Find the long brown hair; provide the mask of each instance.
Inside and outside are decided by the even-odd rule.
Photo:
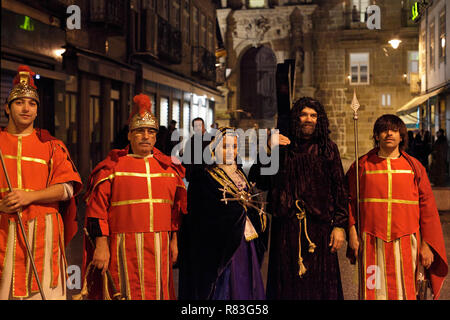
[[[331,153],[330,148],[330,138],[329,121],[323,105],[319,101],[309,97],[302,97],[295,102],[291,110],[290,115],[289,132],[288,136],[294,145],[302,138],[300,115],[303,109],[307,107],[313,109],[317,112],[318,116],[315,130],[312,137],[319,146],[320,153],[328,157]]]
[[[404,151],[408,145],[408,135],[406,126],[404,122],[398,116],[391,114],[386,114],[379,117],[376,121],[374,125],[373,132],[373,139],[375,147],[379,147],[379,143],[376,138],[383,132],[390,130],[398,130],[402,139],[399,145],[400,150]]]

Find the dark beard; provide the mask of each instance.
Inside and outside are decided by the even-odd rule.
[[[302,123],[301,126],[300,134],[301,138],[306,139],[308,139],[312,137],[315,131],[315,129],[316,125],[312,123]]]
[[[305,128],[300,122],[297,122],[294,127],[292,131],[290,133],[289,137],[291,140],[292,145],[294,148],[303,142],[311,139],[315,136],[316,132],[316,127],[315,125],[313,130],[310,126]]]

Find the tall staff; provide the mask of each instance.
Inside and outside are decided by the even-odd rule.
[[[357,230],[358,236],[360,233],[360,226],[359,222],[360,222],[359,216],[360,212],[359,195],[359,170],[358,161],[359,157],[358,146],[358,110],[360,106],[360,105],[356,97],[356,93],[354,90],[354,95],[352,101],[351,107],[354,112],[353,114],[354,124],[355,147],[355,158],[356,180],[356,197],[357,195],[356,204],[356,208],[357,226]]]
[[[357,99],[355,89],[351,105],[353,112],[354,127],[355,147],[355,165],[356,191],[356,227],[358,238],[360,235],[360,205],[359,198],[360,200],[359,179],[359,163],[358,158],[359,160],[358,143],[358,109],[361,107]],[[359,285],[359,292],[360,298],[362,293],[362,286],[364,282],[363,272],[361,269],[361,266],[359,262],[359,256],[357,261],[357,267],[359,271],[358,273],[359,277],[358,281]]]
[[[20,211],[15,212],[17,215],[20,228],[26,247],[28,256],[30,260],[35,278],[42,298],[42,300],[46,300],[44,293],[38,274],[28,240],[24,227],[21,216]],[[13,191],[12,187],[7,171],[2,152],[0,151],[0,158],[2,166],[7,182],[10,193],[11,192]]]

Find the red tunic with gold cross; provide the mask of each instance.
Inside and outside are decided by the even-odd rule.
[[[109,236],[111,254],[109,268],[116,287],[126,299],[175,299],[172,272],[172,266],[169,245],[171,232],[178,230],[181,218],[180,213],[186,213],[186,189],[179,172],[170,166],[158,160],[162,157],[167,157],[155,150],[157,156],[150,155],[144,158],[129,154],[119,158],[114,166],[100,170],[92,181],[93,187],[87,199],[86,218],[98,218],[102,235]]]
[[[10,134],[5,130],[0,130],[0,146],[12,187],[27,191],[37,191],[59,183],[73,182],[74,196],[80,191],[82,186],[80,177],[70,159],[69,154],[63,142],[52,137],[43,130],[38,132],[46,134],[46,141],[34,131],[30,135],[18,136]],[[65,267],[67,265],[65,257],[64,225],[59,202],[41,204],[31,204],[23,208],[20,212],[31,248],[40,280],[48,299],[52,297],[51,289],[65,285],[66,274]],[[33,294],[39,292],[27,253],[23,237],[18,224],[16,214],[6,214],[0,212],[0,290],[2,294],[11,295],[3,298],[28,298]],[[3,169],[0,168],[0,199],[9,192],[7,181]],[[76,224],[75,217],[71,217],[70,224]]]
[[[360,288],[360,297],[364,299],[416,299],[416,272],[419,261],[420,243],[422,238],[434,249],[436,263],[431,269],[435,296],[438,297],[442,281],[442,274],[447,272],[447,264],[441,226],[433,195],[424,167],[415,159],[404,153],[398,158],[384,158],[377,156],[376,148],[359,160],[360,197],[360,235],[362,239],[361,267],[364,277],[363,284]],[[356,221],[355,204],[356,195],[355,180],[355,168],[353,164],[348,173],[350,188],[350,195],[349,226],[354,225]]]

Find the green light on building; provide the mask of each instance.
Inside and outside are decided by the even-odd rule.
[[[412,15],[411,19],[414,21],[415,20],[419,17],[419,6],[418,2],[415,2],[412,7]]]
[[[34,31],[34,24],[32,22],[31,18],[25,15],[24,20],[22,25],[19,25],[20,28],[27,31]]]

